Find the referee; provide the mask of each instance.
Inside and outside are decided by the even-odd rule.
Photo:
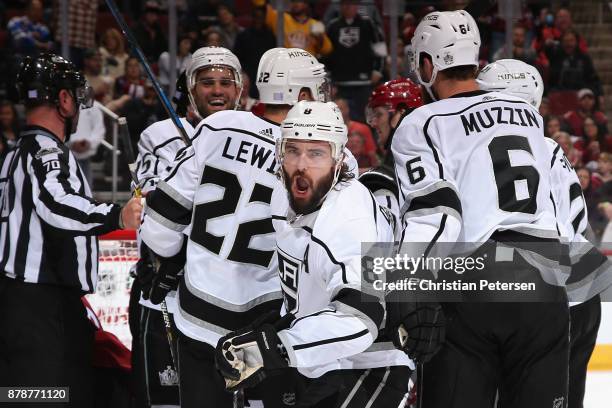
[[[138,229],[142,209],[140,199],[134,198],[123,207],[113,204],[98,203],[91,198],[91,190],[71,151],[65,144],[77,125],[80,107],[90,107],[93,103],[91,89],[72,63],[55,54],[42,54],[35,58],[26,58],[16,79],[21,101],[25,104],[27,126],[20,134],[15,149],[11,150],[0,165],[0,386],[23,387],[68,386],[70,403],[57,406],[93,407],[93,373],[91,365],[94,333],[80,299],[83,294],[93,292],[96,284],[98,261],[98,244],[96,236],[121,228]],[[44,407],[55,406],[45,402]]]

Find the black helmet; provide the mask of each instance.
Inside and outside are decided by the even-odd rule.
[[[93,106],[93,93],[85,78],[76,68],[73,64],[62,57],[51,53],[43,53],[36,57],[26,57],[22,63],[17,78],[17,88],[20,101],[27,105],[38,104],[43,102],[54,104],[58,102],[60,90],[65,89],[71,91],[77,102],[85,108]]]
[[[189,104],[189,98],[187,86],[186,75],[186,71],[182,71],[176,81],[175,93],[172,100],[176,105],[176,111],[179,116],[186,116],[187,108]]]

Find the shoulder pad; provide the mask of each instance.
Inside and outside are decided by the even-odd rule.
[[[367,171],[360,175],[358,180],[368,188],[371,192],[375,192],[381,189],[385,189],[389,190],[397,197],[399,193],[396,179],[394,171],[387,166],[380,166]]]

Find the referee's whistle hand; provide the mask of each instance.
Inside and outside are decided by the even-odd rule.
[[[141,198],[135,197],[128,201],[126,205],[122,208],[121,213],[122,220],[124,229],[138,229],[140,225],[143,208]]]

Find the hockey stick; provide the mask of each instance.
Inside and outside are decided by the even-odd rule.
[[[178,131],[180,136],[186,145],[190,146],[191,142],[185,129],[168,98],[164,93],[150,67],[146,60],[145,56],[124,19],[113,0],[104,0],[120,28],[127,40],[132,50],[136,55],[153,85],[155,91],[162,104],[162,105]]]
[[[135,185],[134,196],[141,198],[142,194],[140,184],[136,170],[136,160],[133,148],[126,119],[122,117],[118,119],[120,137],[123,145],[123,153],[128,165],[131,177]],[[167,339],[169,344],[172,362],[175,370],[178,374],[178,361],[176,357],[173,344],[174,344],[174,337],[172,332],[172,328],[166,302],[164,299],[160,304],[165,327]],[[153,254],[151,254],[152,258],[150,259],[155,259]],[[146,250],[153,252],[147,247]]]
[[[423,363],[418,363],[416,369],[417,367],[417,385],[416,383],[417,389],[417,399],[416,408],[422,408],[423,383],[424,377],[423,379],[423,374],[424,370]]]
[[[244,389],[240,389],[233,392],[233,408],[244,408]]]

